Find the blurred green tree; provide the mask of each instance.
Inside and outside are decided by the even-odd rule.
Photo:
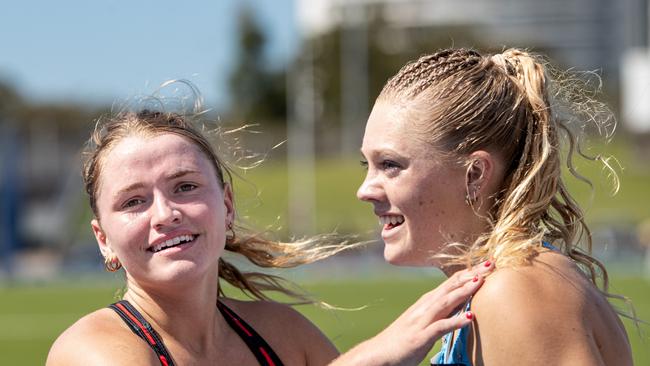
[[[17,112],[24,106],[24,102],[21,96],[17,92],[10,84],[0,80],[0,123],[10,118],[14,119]]]
[[[342,81],[343,73],[343,61],[351,59],[342,57],[342,38],[352,36],[358,41],[360,31],[364,40],[357,45],[347,39],[347,52],[354,52],[360,47],[367,47],[364,67],[367,73],[367,86],[355,86],[355,91],[348,91],[348,97],[364,87],[366,92],[359,94],[368,99],[366,103],[361,103],[364,109],[369,109],[388,78],[394,74],[408,61],[435,50],[452,46],[476,47],[483,50],[491,49],[470,25],[442,26],[412,26],[388,22],[384,17],[385,12],[382,5],[365,6],[366,23],[340,24],[327,31],[314,35],[302,43],[293,61],[289,61],[284,69],[275,69],[270,66],[265,53],[267,39],[263,30],[251,9],[243,5],[238,16],[238,45],[235,66],[229,78],[230,102],[228,120],[234,124],[248,123],[261,124],[265,132],[279,128],[281,135],[286,126],[288,114],[287,105],[291,105],[291,100],[287,102],[287,70],[297,70],[301,52],[313,55],[314,88],[319,100],[316,104],[316,148],[319,153],[339,151],[342,146],[341,138],[343,98],[345,94],[342,89],[346,83]],[[370,110],[360,111],[358,107],[352,119],[362,129]],[[353,73],[360,69],[353,67]],[[288,95],[293,99],[296,95]]]
[[[457,25],[431,26],[396,24],[388,22],[383,15],[387,12],[382,4],[365,7],[366,22],[335,27],[308,40],[306,46],[311,48],[314,55],[314,64],[315,86],[318,90],[317,94],[322,96],[323,105],[317,118],[316,130],[318,152],[328,152],[337,151],[341,140],[340,133],[342,126],[342,83],[343,68],[350,65],[342,65],[342,39],[356,31],[364,32],[366,39],[356,47],[367,46],[367,92],[363,93],[368,99],[366,105],[370,109],[382,88],[386,81],[400,69],[404,64],[421,56],[443,48],[453,47],[470,47],[485,50],[494,50],[494,45],[489,45],[477,34],[477,30],[469,25]],[[355,116],[354,121],[362,131],[370,110]]]
[[[287,116],[286,97],[286,76],[284,70],[275,70],[270,67],[265,53],[266,37],[263,31],[250,8],[244,5],[239,12],[238,25],[238,47],[235,68],[230,76],[229,83],[231,96],[230,117],[235,123],[248,123],[285,125]]]

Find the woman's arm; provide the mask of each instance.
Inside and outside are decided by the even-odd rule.
[[[449,316],[453,311],[479,289],[484,280],[484,276],[494,268],[493,264],[487,262],[468,270],[459,271],[448,279],[435,289],[424,295],[383,331],[376,336],[358,345],[332,362],[330,366],[379,365],[418,365],[433,346],[436,341],[449,331],[462,327],[471,323],[473,317],[464,314]]]

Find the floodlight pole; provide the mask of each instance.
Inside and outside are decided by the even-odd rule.
[[[366,5],[362,2],[355,4],[350,4],[341,15],[340,45],[341,69],[341,130],[341,152],[345,157],[358,151],[363,134],[363,128],[368,112],[368,78],[368,41]]]
[[[288,197],[288,206],[289,210],[288,227],[290,234],[295,237],[315,234],[316,212],[316,204],[315,189],[316,185],[315,170],[315,154],[314,127],[316,120],[316,94],[314,80],[314,71],[313,52],[308,41],[304,41],[295,66],[289,68],[287,73],[288,109],[289,118],[287,132]]]

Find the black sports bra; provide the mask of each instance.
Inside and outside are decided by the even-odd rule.
[[[154,350],[162,366],[175,366],[172,358],[159,335],[137,310],[127,300],[122,300],[108,306],[115,311],[116,311],[133,332],[145,341]],[[229,325],[242,339],[262,366],[283,366],[283,364],[277,355],[263,338],[249,325],[241,318],[225,305],[218,300],[217,307]]]

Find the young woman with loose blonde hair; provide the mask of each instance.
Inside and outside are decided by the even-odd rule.
[[[499,365],[515,364],[528,365],[632,365],[631,350],[624,327],[608,300],[608,278],[606,268],[590,254],[591,238],[581,210],[567,190],[562,177],[563,153],[567,154],[564,165],[574,174],[572,158],[578,151],[572,125],[594,121],[599,128],[612,121],[607,113],[601,113],[600,104],[580,95],[571,85],[554,83],[544,60],[523,50],[511,49],[490,56],[466,49],[446,49],[409,63],[387,82],[377,100],[367,123],[361,151],[368,169],[366,178],[358,192],[358,197],[373,204],[375,213],[383,224],[384,256],[390,263],[402,265],[435,266],[450,276],[460,269],[485,260],[496,261],[496,270],[488,276],[482,288],[465,307],[477,316],[472,324],[446,336],[443,350],[432,360],[432,364]]]

